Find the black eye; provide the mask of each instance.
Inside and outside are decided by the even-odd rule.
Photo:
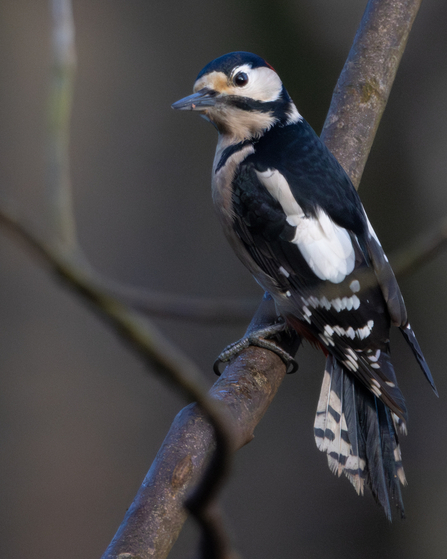
[[[234,84],[239,87],[241,87],[245,86],[248,82],[248,75],[244,72],[239,72],[234,78]]]

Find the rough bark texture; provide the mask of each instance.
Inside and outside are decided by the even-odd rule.
[[[186,518],[183,504],[186,497],[199,478],[207,461],[214,449],[213,429],[196,404],[190,404],[178,414],[121,526],[104,558],[118,557],[120,553],[130,553],[132,557],[166,557],[177,537]],[[271,402],[285,374],[285,368],[279,358],[270,351],[249,348],[241,353],[226,375],[222,376],[213,387],[211,396],[229,406],[235,426],[242,426],[236,446],[236,450],[251,440],[254,429]]]
[[[215,447],[213,429],[204,415],[196,404],[190,404],[177,415],[133,503],[127,512],[123,522],[102,559],[122,558],[163,558],[167,556],[187,516],[183,506],[185,499],[198,482]],[[234,451],[252,440],[254,430],[272,401],[285,375],[285,365],[277,355],[269,351],[255,347],[248,347],[225,370],[210,391],[210,397],[225,406],[229,430],[233,435]],[[254,330],[271,320],[273,305],[270,297],[265,297],[253,319],[247,332]],[[295,352],[299,343],[296,337],[285,336],[282,346],[286,349]]]
[[[409,33],[421,0],[371,0],[367,7],[344,68],[337,84],[323,132],[322,138],[344,167],[357,188],[380,120],[384,110]],[[179,413],[122,524],[102,559],[122,558],[166,558],[186,517],[182,503],[199,478],[214,447],[212,429],[196,405],[190,405]],[[222,402],[227,409],[235,437],[235,450],[251,440],[253,430],[267,409],[285,375],[285,366],[275,354],[262,349],[252,347],[242,352],[211,389],[211,397]],[[271,304],[265,297],[249,330],[257,323],[266,323],[271,312]],[[298,340],[282,340],[294,346]]]
[[[347,172],[357,189],[394,80],[411,28],[420,6],[421,0],[372,0],[368,4],[342,72],[336,86],[321,137]]]

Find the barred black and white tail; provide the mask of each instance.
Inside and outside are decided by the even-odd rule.
[[[325,372],[315,420],[314,430],[317,447],[322,451],[326,452],[330,469],[339,476],[343,473],[352,483],[358,494],[363,494],[365,485],[370,488],[375,499],[384,509],[386,516],[391,520],[393,503],[403,519],[405,515],[400,486],[406,484],[397,433],[406,433],[406,422],[394,413],[378,398],[372,393],[330,354],[327,359]],[[389,357],[383,352],[386,362],[381,366],[392,367]]]

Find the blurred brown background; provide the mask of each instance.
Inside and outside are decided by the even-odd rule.
[[[190,93],[197,73],[208,61],[232,50],[249,50],[263,56],[275,67],[305,118],[319,133],[338,77],[366,3],[352,0],[207,1],[74,0],[78,64],[72,123],[71,161],[77,222],[83,248],[98,271],[126,283],[174,293],[215,296],[261,296],[261,291],[229,250],[214,216],[210,198],[210,172],[216,139],[214,129],[194,114],[172,112],[169,104]],[[0,557],[99,558],[110,541],[183,401],[144,367],[95,315],[36,265],[29,255],[2,234],[0,238]],[[224,507],[238,548],[246,558],[445,558],[447,545],[446,437],[444,427],[447,421],[445,367],[447,298],[446,294],[447,254],[443,254],[401,285],[419,341],[432,368],[442,398],[436,400],[399,334],[393,337],[394,362],[410,411],[409,434],[402,446],[409,485],[404,491],[408,520],[390,525],[369,494],[359,499],[347,480],[334,477],[314,443],[312,429],[323,369],[323,357],[306,346],[299,352],[300,372],[286,379],[275,401],[256,432],[256,438],[237,455],[232,477],[224,493]],[[390,254],[436,224],[447,212],[447,2],[436,0],[422,4],[361,185],[361,196],[385,248]],[[15,199],[40,228],[45,228],[45,116],[49,74],[51,18],[46,0],[0,0],[0,193]],[[159,320],[158,325],[201,366],[210,384],[215,380],[210,366],[221,348],[241,335],[245,328]],[[196,528],[190,521],[171,554],[173,559],[185,558],[196,547]]]

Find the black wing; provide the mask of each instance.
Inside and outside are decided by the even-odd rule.
[[[391,366],[381,367],[381,353],[387,354],[390,320],[388,309],[376,276],[354,233],[350,231],[350,237],[355,253],[355,267],[345,280],[337,284],[322,280],[313,272],[297,245],[293,241],[296,228],[289,223],[280,203],[271,195],[259,180],[254,165],[248,162],[242,164],[233,181],[233,197],[234,227],[248,254],[264,273],[273,279],[278,289],[276,293],[271,293],[285,319],[300,333],[312,340],[317,342],[342,363],[400,417],[406,420],[406,409]]]

